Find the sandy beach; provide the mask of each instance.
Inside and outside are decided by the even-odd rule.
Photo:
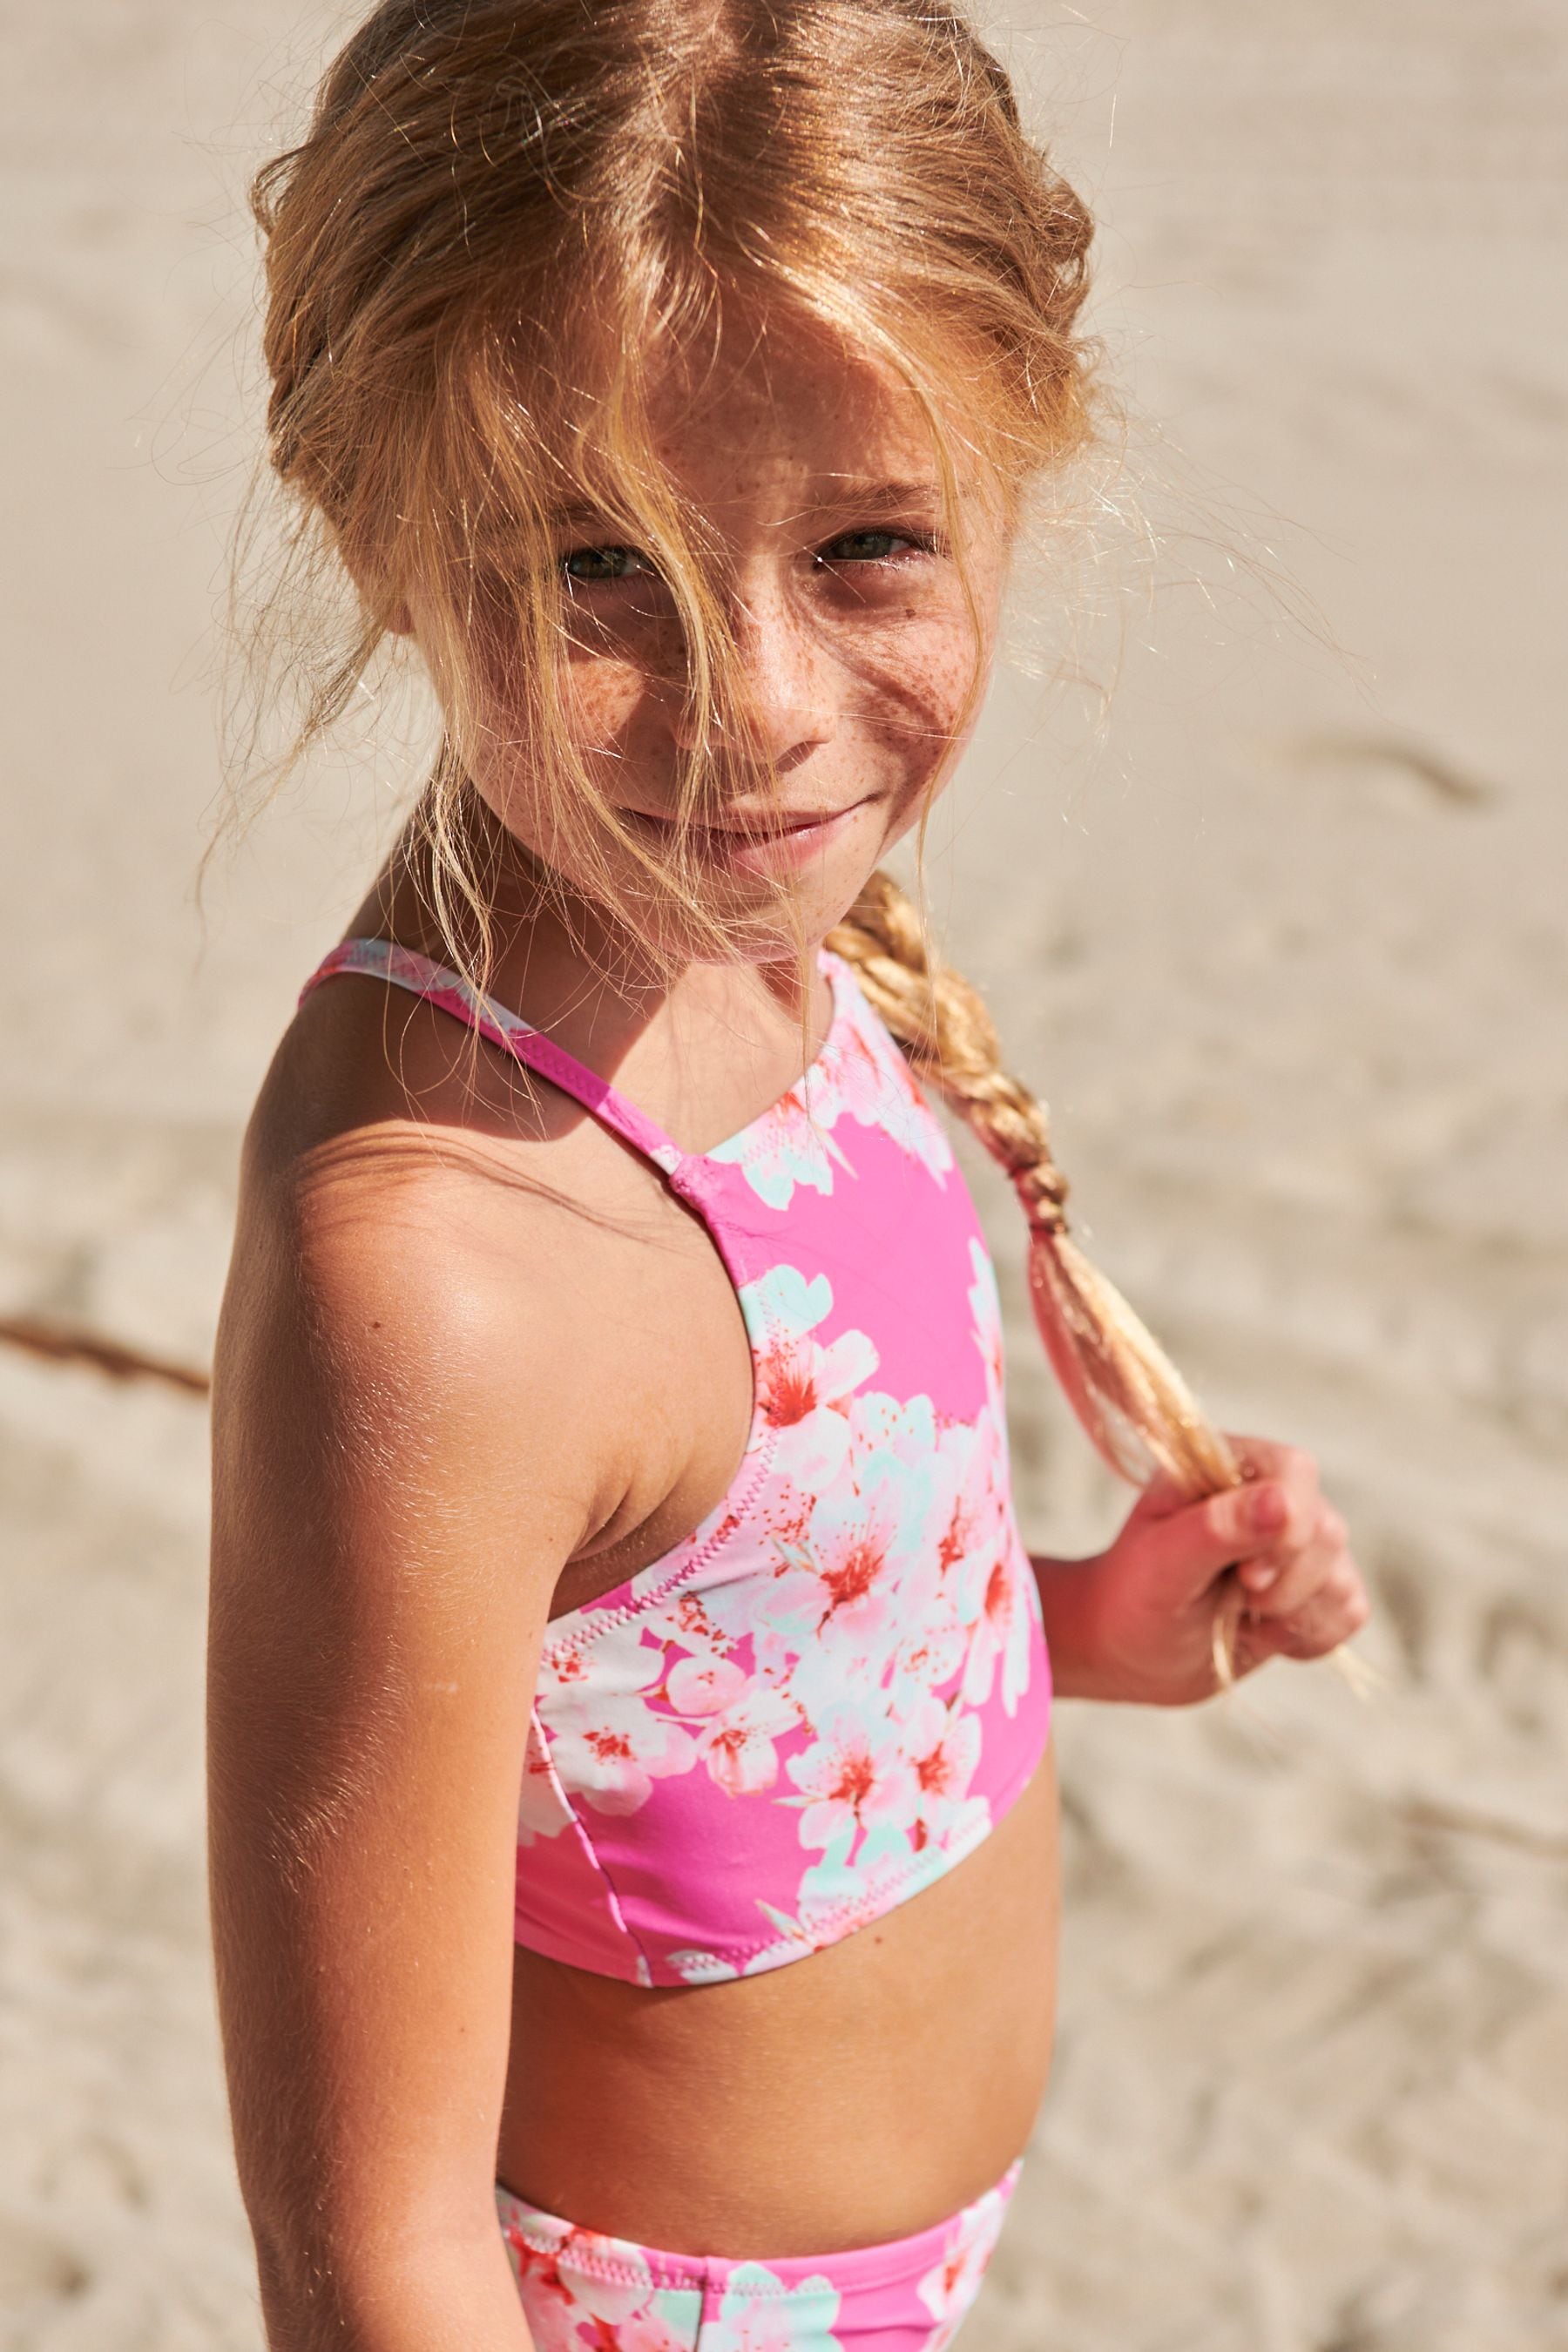
[[[1379,1685],[1360,1698],[1330,1669],[1271,1669],[1232,1698],[1180,1717],[1066,1705],[1059,1717],[1068,1864],[1060,2062],[1011,2223],[964,2345],[976,2352],[1551,2352],[1568,2346],[1568,997],[1561,632],[1568,600],[1568,20],[1552,0],[1109,3],[1092,23],[1023,5],[986,17],[1103,223],[1096,320],[1129,419],[1121,458],[1033,576],[1009,667],[936,835],[930,892],[952,954],[988,988],[1012,1055],[1044,1089],[1092,1244],[1229,1425],[1306,1443],[1352,1524],[1379,1612],[1361,1645]],[[6,997],[0,1047],[0,1316],[54,1318],[178,1361],[205,1362],[225,1264],[239,1129],[300,979],[335,932],[411,779],[389,751],[322,760],[218,865],[198,910],[194,875],[221,781],[213,728],[225,535],[247,480],[258,409],[247,171],[287,137],[344,8],[273,0],[82,0],[8,14],[0,229]],[[199,1759],[206,1416],[192,1397],[0,1349],[0,2346],[4,2352],[258,2352],[262,2337],[223,2113],[205,1930]],[[1063,1418],[1028,1330],[1011,1204],[977,1171],[1013,1324],[1013,1429],[1026,1532],[1042,1549],[1093,1549],[1124,1506]]]

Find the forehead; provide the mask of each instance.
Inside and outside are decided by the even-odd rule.
[[[710,514],[737,504],[835,504],[889,491],[928,501],[940,496],[941,468],[929,423],[918,398],[890,366],[810,322],[763,322],[745,313],[729,318],[715,343],[702,353],[673,349],[651,376],[649,415],[656,457],[697,505]]]

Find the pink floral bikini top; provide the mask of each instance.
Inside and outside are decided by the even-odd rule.
[[[705,1223],[737,1290],[752,1351],[755,1403],[745,1454],[728,1494],[688,1539],[626,1582],[551,1622],[540,1664],[520,1809],[514,1933],[519,1943],[575,1967],[648,1986],[707,1982],[777,1968],[848,1936],[930,1885],[972,1852],[1025,1789],[1046,1745],[1051,1690],[1037,1590],[1009,1501],[999,1308],[992,1267],[969,1194],[944,1136],[848,965],[823,951],[836,1010],[827,1040],[805,1078],[738,1134],[704,1154],[686,1154],[600,1077],[447,970],[381,940],[349,940],[329,956],[309,986],[336,973],[364,973],[413,992],[463,1021],[571,1097],[652,1164]]]

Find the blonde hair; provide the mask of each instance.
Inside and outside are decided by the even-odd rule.
[[[463,823],[466,748],[489,682],[503,672],[529,749],[551,762],[554,821],[582,863],[617,846],[695,920],[720,929],[681,845],[661,860],[630,838],[561,725],[555,651],[570,623],[550,535],[552,503],[585,497],[655,562],[679,623],[689,714],[677,806],[689,825],[713,786],[713,746],[747,742],[746,692],[709,534],[658,464],[648,426],[652,354],[669,341],[700,352],[730,295],[826,331],[894,372],[925,415],[951,519],[964,461],[1018,496],[1090,436],[1092,354],[1079,329],[1093,226],[1080,201],[1025,132],[1007,75],[962,16],[907,0],[384,0],[326,73],[307,139],[259,173],[254,201],[266,242],[270,460],[294,500],[301,558],[341,553],[360,592],[355,633],[316,684],[304,735],[331,724],[414,587],[449,692],[450,735],[404,847],[423,852],[428,899],[449,960],[482,981],[489,950],[486,884]],[[880,873],[832,936],[921,1076],[937,1087],[1011,1177],[1030,1223],[1032,1288],[1045,1342],[1072,1404],[1106,1459],[1134,1478],[1158,1464],[1193,1496],[1237,1482],[1237,1463],[1138,1320],[1071,1242],[1043,1108],[1002,1066],[994,1029],[975,991],[932,955],[910,901]]]

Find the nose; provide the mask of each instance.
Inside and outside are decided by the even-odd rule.
[[[729,620],[740,666],[742,717],[751,748],[776,769],[795,765],[811,750],[831,740],[837,729],[839,680],[828,649],[783,585],[753,584],[732,601]],[[698,731],[690,712],[683,710],[674,720],[675,738],[682,749],[698,749]]]

